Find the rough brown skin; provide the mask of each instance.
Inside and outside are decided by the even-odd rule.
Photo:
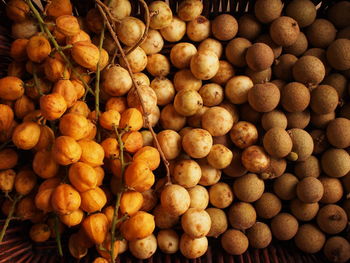
[[[295,198],[296,196],[296,188],[299,181],[297,177],[292,174],[288,173],[285,173],[274,181],[273,188],[274,192],[277,196],[283,200],[291,200]]]
[[[273,157],[278,158],[282,158],[286,156],[291,152],[292,148],[292,141],[288,133],[283,128],[275,127],[276,128],[272,128],[265,133],[263,140],[264,149]]]
[[[224,14],[217,16],[212,22],[211,26],[212,32],[215,38],[220,40],[225,41],[229,40],[236,36],[236,35],[238,31],[238,25],[237,20],[232,16],[227,14]]]
[[[260,71],[265,70],[270,67],[273,63],[274,59],[274,54],[272,50],[267,44],[261,43],[256,43],[247,49],[246,56],[246,61],[249,68],[255,71]]]
[[[324,191],[323,185],[322,184],[317,178],[313,177],[306,177],[301,180],[298,184],[296,190],[297,196],[300,201],[307,203],[313,203],[317,202],[322,198]]]
[[[328,140],[331,145],[337,148],[346,148],[350,146],[350,120],[345,118],[335,118],[334,120],[330,121],[327,127],[327,132],[326,130],[327,138]]]
[[[236,229],[243,230],[247,229],[253,226],[256,221],[256,212],[254,208],[250,203],[240,202],[237,202],[233,203],[229,210],[228,214],[228,218],[231,225],[233,227]]]
[[[327,48],[334,40],[335,39],[337,30],[331,22],[325,19],[317,19],[307,28],[306,32],[306,36],[309,42],[310,46],[316,47],[319,48]]]
[[[290,203],[290,208],[291,212],[298,220],[303,221],[309,221],[313,219],[317,214],[317,213],[319,210],[319,205],[317,202],[313,203],[305,203],[301,201],[298,198],[294,198]]]
[[[307,0],[293,0],[287,5],[286,12],[287,15],[295,19],[298,23],[301,28],[304,27],[309,26],[315,19],[317,14],[316,9],[316,7],[311,1]]]
[[[306,177],[314,177],[316,178],[320,176],[321,172],[321,168],[319,160],[314,156],[313,155],[309,157],[304,161],[296,163],[294,167],[294,172],[296,176],[300,179],[302,179]]]
[[[267,131],[272,128],[275,127],[279,127],[285,129],[287,128],[287,119],[285,115],[282,111],[276,110],[272,110],[274,111],[268,112],[263,114],[261,120],[262,127],[263,127],[265,131]]]
[[[312,154],[314,145],[313,146],[313,141],[310,135],[310,134],[303,130],[298,128],[295,128],[288,130],[288,132],[291,137],[293,142],[293,146],[292,151],[293,152],[297,154],[297,161],[303,161],[305,160]]]
[[[247,121],[252,123],[257,124],[260,122],[261,116],[262,114],[259,112],[255,110],[247,103],[243,104],[239,107],[239,116],[243,119]]]
[[[264,181],[259,178],[256,174],[249,173],[239,178],[238,178],[234,181],[233,188],[233,192],[236,197],[240,200],[242,201],[251,203],[254,202],[260,198],[264,191],[265,187]]]
[[[302,32],[300,32],[296,41],[293,45],[284,48],[284,52],[292,54],[296,56],[300,56],[301,55],[307,50],[308,46],[308,41],[304,33]]]
[[[325,176],[323,176],[319,178],[319,179],[323,185],[324,189],[324,193],[322,198],[320,201],[321,203],[325,203],[329,204],[338,202],[342,197],[344,192],[343,189],[341,181],[337,178],[333,178]]]
[[[321,158],[321,163],[323,171],[329,176],[331,177],[335,177],[337,178],[345,176],[350,170],[350,157],[348,153],[344,150],[342,149],[337,149],[331,148],[324,152]]]
[[[326,55],[329,63],[334,69],[341,70],[346,70],[350,69],[350,40],[348,39],[337,39],[329,45]]]
[[[281,55],[282,51],[282,46],[279,45],[274,42],[269,34],[264,34],[262,35],[261,35],[256,39],[256,43],[264,43],[268,45],[273,50],[275,58],[277,58]]]
[[[311,124],[317,128],[325,128],[331,120],[335,119],[335,112],[333,111],[329,113],[325,114],[318,114],[311,111]]]
[[[232,40],[228,43],[225,49],[225,54],[228,61],[235,66],[239,67],[243,67],[246,66],[246,62],[245,57],[247,49],[253,44],[247,39],[239,37]]]
[[[290,46],[292,45],[297,41],[300,31],[297,21],[290,17],[284,16],[282,16],[273,21],[270,27],[270,28],[269,32],[272,39],[275,43],[284,47]]]
[[[330,234],[335,234],[339,233],[344,230],[348,223],[347,215],[346,214],[344,210],[340,206],[332,204],[328,204],[320,209],[316,218],[318,226],[320,227],[323,232]]]
[[[323,250],[324,255],[332,262],[343,263],[347,262],[350,258],[350,245],[348,241],[344,238],[339,236],[333,236],[328,239],[325,244]]]
[[[287,164],[286,160],[283,158],[277,159],[279,158],[270,158],[270,164],[268,168],[261,174],[261,178],[265,180],[266,179],[271,179],[279,177],[285,172]]]
[[[315,113],[322,114],[327,114],[333,112],[336,108],[338,106],[339,98],[337,91],[331,86],[327,85],[321,85],[312,91],[311,96],[311,100],[310,104],[312,109]]]
[[[233,255],[241,255],[248,249],[249,243],[248,239],[245,234],[240,231],[233,229],[229,229],[222,235],[221,240],[221,244],[225,251],[230,254]]]
[[[294,239],[296,246],[301,250],[307,253],[315,253],[321,250],[326,240],[326,238],[324,234],[319,228],[312,224],[305,224],[301,226],[300,227]]]
[[[254,7],[254,11],[255,15],[260,22],[265,23],[269,23],[278,18],[281,14],[283,7],[283,3],[279,0],[258,0],[257,2],[256,0]]]
[[[254,248],[264,248],[268,246],[271,242],[272,238],[272,234],[270,229],[268,225],[264,223],[260,222],[256,222],[251,228],[247,230],[247,236],[249,240],[249,244]]]
[[[288,123],[287,128],[291,129],[294,128],[298,128],[303,129],[309,124],[311,116],[310,115],[310,111],[307,109],[301,112],[287,112],[286,115]]]
[[[258,217],[266,219],[268,219],[272,218],[277,215],[280,211],[282,207],[281,200],[273,193],[265,192],[261,197],[261,198],[254,203],[254,204]]]
[[[297,219],[292,215],[288,213],[280,213],[271,220],[271,230],[275,238],[279,240],[289,240],[293,238],[296,234],[298,230],[299,225]]]
[[[281,103],[284,109],[289,112],[301,112],[305,110],[309,104],[310,100],[310,93],[307,87],[301,83],[295,82],[291,82],[284,86],[281,90]]]
[[[314,147],[313,154],[318,154],[323,153],[327,148],[328,150],[329,144],[326,135],[325,131],[316,129],[312,131],[311,130],[310,134],[312,138],[314,143]]]
[[[273,72],[276,77],[285,81],[291,81],[293,77],[292,73],[292,69],[294,65],[298,59],[295,55],[289,54],[283,54],[285,55],[281,55],[278,59],[275,60],[273,67]]]
[[[319,48],[310,48],[302,55],[305,56],[314,56],[321,60],[325,68],[326,76],[331,70],[331,68],[327,60],[326,55],[326,50]]]
[[[272,72],[271,68],[267,68],[266,70],[260,71],[255,71],[251,69],[248,67],[246,67],[245,74],[246,75],[251,79],[254,84],[262,84],[270,81],[271,80]]]
[[[254,85],[252,89],[249,90],[248,95],[248,101],[252,108],[257,111],[260,112],[267,112],[271,111],[276,108],[280,100],[280,92],[276,85],[272,83],[265,83],[263,84],[258,84]]]
[[[336,90],[338,94],[339,98],[343,98],[345,96],[347,87],[347,80],[345,76],[339,73],[333,73],[328,75],[327,75],[322,83],[323,84],[329,85],[336,89]]]
[[[328,11],[327,15],[328,19],[338,28],[343,28],[349,26],[350,26],[349,16],[350,8],[350,3],[347,1],[343,1],[336,3],[329,8]]]
[[[293,76],[296,81],[303,83],[307,85],[313,85],[318,84],[324,79],[325,75],[325,67],[321,60],[314,56],[311,56],[307,55],[309,56],[304,56],[298,59],[298,60],[294,65],[292,70],[293,72]]]
[[[262,28],[262,26],[258,20],[252,15],[248,14],[245,14],[239,18],[238,21],[238,36],[241,37],[245,38],[251,41],[255,39],[260,35]]]

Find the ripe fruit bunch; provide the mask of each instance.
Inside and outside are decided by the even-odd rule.
[[[2,206],[3,214],[34,222],[29,234],[34,241],[42,242],[55,237],[59,245],[62,231],[69,233],[69,250],[73,257],[82,259],[93,245],[101,255],[94,262],[114,262],[117,255],[129,249],[134,256],[140,259],[150,258],[158,248],[169,255],[180,251],[186,258],[198,258],[208,250],[208,237],[219,239],[224,250],[233,255],[243,254],[249,247],[266,248],[274,237],[279,241],[293,240],[298,248],[307,254],[322,251],[331,262],[347,262],[350,257],[350,245],[344,234],[350,215],[350,202],[346,197],[350,192],[350,29],[350,3],[342,0],[328,9],[326,18],[319,18],[316,6],[310,0],[293,0],[284,6],[281,0],[257,0],[254,4],[254,14],[244,14],[240,18],[225,13],[211,20],[202,16],[203,4],[197,0],[180,1],[176,15],[163,1],[153,1],[148,6],[140,0],[145,12],[145,21],[131,16],[131,6],[128,0],[96,1],[96,7],[88,11],[86,17],[74,17],[70,0],[51,0],[41,12],[30,0],[10,0],[7,5],[7,15],[13,21],[12,34],[15,38],[10,51],[13,62],[9,65],[8,76],[0,79],[0,141],[4,143],[0,152],[0,185],[7,198]],[[23,149],[28,152],[23,163],[20,157]],[[169,55],[164,55],[165,44],[171,47]],[[173,230],[180,225],[183,233]],[[165,166],[158,169],[162,159]]]

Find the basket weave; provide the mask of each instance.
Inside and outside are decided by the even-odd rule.
[[[140,263],[144,262],[153,263],[234,263],[289,263],[308,262],[321,263],[327,261],[322,253],[312,255],[303,253],[297,249],[292,241],[282,242],[273,241],[270,246],[264,249],[250,249],[242,255],[238,256],[233,256],[226,253],[220,246],[220,242],[209,237],[209,248],[205,255],[200,258],[191,260],[184,257],[179,253],[172,255],[164,254],[158,250],[151,259],[143,260],[136,259],[128,252],[118,256],[117,263]],[[4,239],[0,246],[0,263],[40,263],[69,262],[78,262],[87,263],[92,262],[97,255],[91,251],[87,256],[80,260],[70,257],[67,247],[68,241],[63,235],[62,242],[64,253],[64,258],[58,255],[55,241],[49,241],[42,244],[32,243],[28,236],[29,223],[13,221],[7,231]],[[252,13],[254,4],[254,0],[202,0],[204,7],[202,15],[211,19],[222,13],[229,13],[238,17],[246,13]],[[9,57],[9,49],[11,41],[10,30],[10,21],[6,19],[4,4],[0,1],[0,15],[1,19],[0,28],[0,77],[5,76],[8,65],[11,61]],[[85,15],[88,10],[94,6],[94,0],[72,0],[73,3],[80,15]],[[329,6],[340,0],[312,0],[313,4],[318,5],[318,16],[322,18]],[[132,15],[137,16],[143,16],[143,11],[138,0],[129,0],[132,4]],[[179,0],[167,0],[173,12],[176,13]],[[164,53],[168,53],[171,47],[175,43],[165,43],[165,48]],[[0,229],[5,221],[0,220]],[[291,0],[281,0],[286,4]],[[145,0],[149,4],[153,0]],[[0,195],[0,204],[3,201]]]

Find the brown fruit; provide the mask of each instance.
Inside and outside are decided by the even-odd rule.
[[[264,248],[268,246],[271,243],[272,239],[272,234],[270,229],[269,226],[264,223],[260,222],[256,222],[252,227],[247,230],[247,235],[249,242],[250,246],[254,248]]]
[[[309,157],[304,161],[299,162],[295,164],[294,168],[294,172],[296,176],[298,176],[299,179],[302,179],[306,177],[315,177],[315,178],[319,177],[321,173],[321,169],[319,160],[314,156],[313,155]]]
[[[350,245],[348,241],[344,238],[339,236],[333,236],[335,237],[330,237],[326,242],[323,248],[323,252],[329,261],[333,262],[344,263],[349,261],[350,257]],[[343,1],[346,3],[348,2]]]
[[[260,112],[267,112],[271,111],[275,108],[276,108],[280,100],[280,92],[276,85],[272,83],[267,83],[263,84],[256,84],[249,90],[248,95],[248,101],[251,107],[257,111]]]
[[[303,83],[307,85],[313,85],[318,84],[324,79],[325,73],[325,67],[321,60],[318,58],[314,56],[308,55],[300,57],[297,62],[294,64],[293,69],[293,76],[296,81]]]
[[[256,143],[258,139],[258,131],[254,124],[244,121],[240,121],[233,125],[233,126],[230,132],[230,137],[233,143],[238,147],[242,149],[246,148]]]
[[[296,56],[300,56],[301,55],[307,50],[308,46],[308,41],[304,33],[302,32],[300,32],[296,41],[293,45],[284,48],[284,52],[292,54]]]
[[[71,0],[53,0],[49,3],[48,4],[46,8],[48,16],[57,17],[64,15],[71,15],[73,10],[72,9],[72,5],[70,1]]]
[[[335,39],[337,30],[331,22],[325,19],[320,18],[318,19],[317,19],[307,28],[306,33],[307,39],[311,46],[318,48],[327,48],[334,40]]]
[[[343,28],[350,25],[349,21],[348,20],[348,16],[350,8],[349,2],[345,1],[339,1],[333,5],[326,11],[328,11],[327,16],[328,14],[328,19],[338,28]]]
[[[328,234],[337,234],[344,230],[346,227],[348,223],[348,219],[346,213],[343,208],[337,205],[333,204],[329,204],[323,207],[322,207],[318,213],[316,220],[317,220],[317,223],[321,230]]]
[[[224,14],[217,16],[212,22],[211,29],[213,34],[215,38],[222,41],[226,41],[232,39],[237,34],[238,28],[238,24],[236,19],[232,16],[228,14]]]
[[[315,253],[321,250],[324,244],[326,239],[324,233],[320,231],[317,227],[311,224],[305,224],[301,226],[300,227],[296,235],[294,240],[297,247],[304,252],[309,253]]]
[[[282,16],[273,21],[270,27],[270,35],[272,39],[275,43],[284,47],[293,45],[297,40],[299,35],[300,31],[297,21],[296,22],[293,18],[286,16]]]
[[[316,6],[309,0],[295,0],[290,2],[287,6],[286,10],[286,14],[296,20],[301,28],[311,25],[314,21],[316,17],[317,13]]]
[[[276,127],[277,128],[272,128],[265,133],[263,140],[264,149],[272,156],[276,158],[282,158],[286,156],[291,152],[292,148],[292,141],[289,135],[284,129]]]
[[[317,202],[313,203],[305,203],[296,198],[290,201],[290,208],[291,212],[298,220],[303,221],[309,221],[316,217],[317,214],[319,210],[319,205]]]
[[[277,127],[279,127],[285,129],[287,128],[287,119],[285,115],[282,111],[276,110],[274,110],[263,114],[261,120],[262,127],[263,127],[265,131],[267,131],[272,128]]]
[[[265,187],[264,181],[257,176],[256,174],[249,173],[247,174],[242,176],[236,179],[233,184],[233,192],[236,197],[242,201],[251,203],[257,201],[262,195],[264,193]]]
[[[231,40],[227,45],[225,49],[225,54],[228,61],[233,65],[238,67],[242,67],[246,66],[246,60],[245,58],[247,49],[251,46],[252,46],[252,44],[249,40],[244,38],[239,37]]]
[[[346,70],[350,69],[350,51],[349,53],[350,47],[350,40],[348,39],[337,39],[329,45],[326,55],[329,63],[334,69],[341,70]]]
[[[274,180],[273,189],[274,191],[277,196],[283,200],[291,200],[295,198],[296,196],[296,188],[299,181],[297,177],[292,174],[288,173],[286,173]]]
[[[49,226],[46,224],[34,224],[36,225],[32,225],[30,229],[29,234],[30,237],[33,241],[38,243],[47,241],[50,237],[51,233]]]
[[[274,54],[271,48],[267,45],[263,43],[255,43],[247,49],[246,56],[245,56],[247,64],[249,68],[255,71],[260,71],[268,69],[273,63],[274,59]]]
[[[297,233],[299,225],[297,220],[295,217],[288,213],[280,213],[272,219],[271,224],[271,230],[275,238],[279,240],[289,240],[293,238]]]
[[[233,229],[229,229],[222,235],[221,240],[221,244],[225,251],[230,254],[235,255],[241,255],[248,249],[249,243],[248,239],[246,235],[240,231]]]
[[[255,39],[256,37],[260,35],[262,29],[262,25],[259,22],[253,15],[249,14],[243,14],[238,20],[238,36],[245,38],[251,41]]]
[[[344,150],[342,149],[337,149],[331,148],[324,152],[321,158],[321,163],[323,171],[329,176],[331,177],[335,177],[337,178],[345,176],[350,170],[350,157],[348,153]]]
[[[17,173],[14,186],[17,193],[21,195],[26,195],[30,193],[33,190],[37,183],[37,177],[33,171],[29,170],[22,170]]]
[[[294,65],[298,59],[295,55],[289,54],[284,54],[278,58],[275,62],[273,68],[273,72],[276,77],[283,80],[287,81],[291,81],[292,79],[292,69]]]
[[[8,18],[15,22],[21,22],[25,20],[28,17],[30,10],[29,6],[22,0],[12,0],[6,3],[6,14]]]
[[[280,17],[283,8],[283,4],[282,1],[278,0],[272,0],[274,1],[268,0],[258,0],[260,1],[256,1],[254,7],[254,11],[255,15],[259,21],[266,24],[271,22]]]
[[[253,173],[261,173],[263,172],[269,167],[270,163],[270,157],[268,156],[263,148],[259,146],[253,145],[254,146],[250,146],[243,151],[241,159],[243,166],[249,171]]]
[[[235,202],[230,208],[229,212],[228,213],[228,218],[231,225],[233,227],[240,230],[245,230],[251,227],[255,224],[256,220],[256,212],[254,208],[250,203],[240,202]]]
[[[324,189],[324,193],[322,198],[319,202],[329,204],[333,203],[337,203],[342,197],[344,192],[343,189],[341,181],[337,178],[333,178],[325,176],[323,176],[318,179],[320,180],[322,184]]]
[[[284,86],[281,91],[281,103],[284,109],[288,111],[289,112],[300,112],[305,110],[309,104],[310,100],[310,93],[307,87],[304,85],[300,83],[296,82],[291,82]]]
[[[298,182],[296,190],[297,197],[303,202],[308,203],[314,203],[320,201],[323,195],[324,191],[324,189],[322,183],[317,178],[311,177],[307,177]]]
[[[12,109],[12,108],[7,105],[3,104],[0,104],[0,132],[5,131],[10,129],[14,120],[14,113]]]
[[[346,148],[350,146],[350,120],[345,118],[337,118],[331,121],[330,121],[328,125],[327,126],[327,138],[330,144],[335,147],[340,148]]]
[[[293,155],[289,156],[291,160],[303,161],[305,160],[312,154],[314,146],[312,136],[311,138],[310,134],[303,130],[298,128],[294,128],[287,131],[289,134],[292,140],[293,144],[292,151]]]

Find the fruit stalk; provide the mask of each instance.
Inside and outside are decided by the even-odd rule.
[[[13,200],[13,201],[8,215],[5,221],[3,228],[1,229],[0,236],[0,243],[1,243],[5,235],[7,229],[11,220],[13,219],[13,215],[15,211],[16,206],[17,202],[23,197],[20,195]]]
[[[55,221],[54,228],[56,241],[58,248],[59,255],[62,257],[63,256],[63,252],[62,248],[60,235],[59,228],[59,219],[57,215],[55,215]]]

